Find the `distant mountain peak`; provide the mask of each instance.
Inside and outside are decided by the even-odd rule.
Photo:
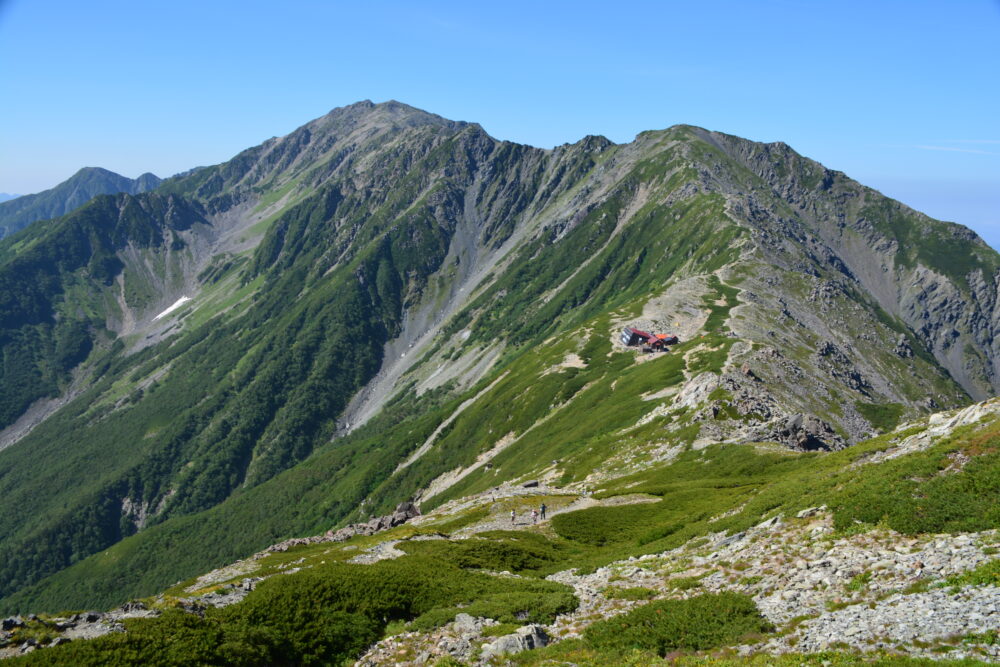
[[[86,166],[81,168],[77,171],[75,175],[86,174],[99,174],[117,176],[121,176],[107,169],[101,167],[91,166]]]
[[[0,200],[0,238],[10,235],[34,222],[61,216],[79,207],[99,194],[113,194],[122,192],[133,194],[153,190],[162,180],[148,172],[133,180],[101,167],[88,166],[80,169],[68,179],[52,188],[35,194],[20,196],[9,201]]]
[[[341,129],[346,125],[369,128],[396,126],[409,127],[434,126],[448,128],[460,128],[470,124],[462,121],[453,121],[395,100],[376,103],[369,100],[364,100],[353,104],[333,109],[324,116],[304,126],[311,130],[324,129]]]

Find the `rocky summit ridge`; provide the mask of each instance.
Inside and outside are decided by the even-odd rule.
[[[522,593],[546,600],[533,620],[493,607],[499,632],[528,619],[552,636],[554,618],[571,612],[563,584],[531,575],[594,568],[746,531],[782,507],[787,517],[804,495],[789,485],[808,469],[842,481],[826,489],[834,534],[849,537],[850,520],[912,536],[993,530],[993,506],[968,500],[965,519],[943,509],[945,496],[966,499],[968,479],[988,486],[995,454],[988,428],[979,442],[949,450],[926,425],[918,434],[894,429],[995,394],[1000,381],[996,343],[1000,257],[969,230],[922,215],[779,144],[762,144],[689,125],[643,133],[624,145],[596,136],[548,150],[499,141],[473,123],[455,122],[401,104],[363,102],[339,109],[219,164],[169,178],[149,193],[102,195],[62,217],[32,226],[0,244],[0,339],[5,357],[0,412],[0,491],[11,510],[0,515],[0,609],[23,613],[121,604],[282,542],[289,550],[335,548],[302,535],[338,534],[363,551],[342,560],[405,579],[431,561],[458,568],[451,578],[487,592],[496,583],[467,571],[510,569]],[[421,539],[419,558],[380,559],[405,553],[376,533],[405,502],[424,513],[402,528],[455,505],[488,522],[493,541]],[[507,511],[531,497],[531,482],[553,493],[551,526],[520,544],[495,511],[472,500],[490,497]],[[895,434],[906,441],[905,455],[878,460],[899,493],[874,493],[876,474],[852,466],[855,458]],[[623,327],[679,336],[666,352],[644,352],[620,339]],[[418,611],[403,616],[415,632],[444,627]],[[493,567],[492,552],[518,555],[514,569]],[[620,501],[629,483],[643,502]],[[465,518],[442,535],[464,535]]]

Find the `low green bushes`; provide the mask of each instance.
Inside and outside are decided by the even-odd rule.
[[[408,553],[435,557],[465,569],[482,569],[495,571],[534,572],[560,561],[564,555],[555,543],[538,534],[508,531],[491,531],[479,537],[453,541],[416,541],[405,543],[399,546]]]
[[[1000,526],[1000,452],[1000,424],[994,423],[971,435],[962,434],[951,444],[937,447],[919,455],[903,457],[864,468],[833,495],[830,501],[837,528],[847,528],[857,521],[868,524],[883,522],[891,528],[905,534],[976,531]],[[955,465],[962,455],[972,457],[963,465]]]
[[[897,403],[865,403],[860,401],[855,403],[857,410],[877,429],[883,432],[887,432],[896,428],[904,411],[904,405]]]
[[[646,531],[663,508],[663,502],[652,504],[641,504],[606,507],[595,507],[557,515],[552,518],[551,525],[559,536],[567,539],[594,546],[603,546],[610,543],[635,541],[637,535]]]
[[[644,605],[626,614],[590,625],[585,632],[586,641],[596,650],[625,653],[636,650],[651,651],[662,657],[675,650],[703,650],[731,644],[746,635],[771,631],[771,627],[748,596],[725,592],[698,596],[684,600],[665,600]]]
[[[946,579],[945,584],[952,586],[965,586],[969,585],[978,586],[1000,586],[1000,560],[990,560],[978,566],[972,570],[955,575]]]
[[[300,665],[335,664],[358,656],[365,648],[379,638],[389,622],[411,621],[414,628],[428,629],[451,621],[459,611],[511,623],[550,622],[557,614],[573,610],[577,603],[569,587],[549,581],[506,579],[463,570],[455,565],[424,556],[410,556],[369,565],[331,564],[264,581],[243,602],[224,609],[208,609],[203,617],[173,609],[159,618],[128,620],[128,632],[64,645],[24,656],[18,664],[87,666],[92,665]]]
[[[463,612],[476,617],[493,618],[503,623],[550,623],[557,614],[572,611],[578,605],[574,594],[564,587],[551,585],[551,582],[538,581],[519,584],[515,580],[511,580],[510,592],[492,592],[483,594],[476,600],[461,606],[435,608],[412,621],[413,629],[425,630],[442,625],[453,620],[457,613]]]
[[[107,635],[90,641],[76,641],[53,648],[35,652],[14,660],[12,664],[37,665],[95,666],[106,665],[229,665],[252,666],[288,663],[293,647],[272,627],[247,627],[225,622],[220,614],[207,614],[204,618],[174,609],[155,619],[136,619],[127,623],[128,633]],[[374,636],[369,628],[362,625],[359,618],[328,619],[346,622],[329,627],[326,636],[312,643],[327,655],[343,654],[353,648],[359,649]],[[301,664],[316,664],[315,651],[298,654]]]

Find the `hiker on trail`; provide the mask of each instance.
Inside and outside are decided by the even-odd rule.
[[[513,525],[515,524],[516,514],[516,510],[512,509],[510,514],[511,520],[511,524]]]
[[[539,516],[538,510],[533,508],[531,511],[531,515],[533,523],[537,523],[538,519],[538,514]]]
[[[546,519],[546,506],[543,502],[540,506],[540,511],[541,519],[544,520]]]

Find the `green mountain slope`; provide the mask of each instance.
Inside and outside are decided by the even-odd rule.
[[[0,280],[12,286],[3,313],[5,428],[0,438],[0,494],[12,509],[0,517],[0,607],[33,609],[113,603],[236,559],[277,540],[367,518],[413,497],[430,507],[510,481],[537,478],[581,485],[715,442],[775,441],[793,449],[840,449],[903,421],[992,392],[999,381],[994,341],[998,255],[961,227],[930,220],[776,144],[766,146],[688,126],[646,133],[621,146],[596,136],[548,151],[496,141],[474,124],[452,122],[397,103],[358,103],[242,153],[231,161],[167,180],[153,193],[104,197],[36,232],[32,227],[0,245]],[[668,354],[647,356],[619,344],[625,324],[680,333],[683,342]],[[925,250],[933,243],[951,248],[946,259]]]
[[[0,424],[11,424],[36,398],[57,394],[69,379],[69,372],[87,357],[96,343],[107,337],[106,318],[120,315],[111,289],[126,267],[119,256],[129,248],[151,253],[178,251],[183,246],[176,233],[205,220],[197,206],[170,196],[149,195],[138,199],[103,194],[68,218],[57,220],[34,233],[18,235],[0,250],[4,267],[0,277],[0,338],[3,342],[5,361],[0,378],[4,386],[0,411]]]
[[[135,194],[151,190],[158,186],[162,180],[150,173],[143,174],[133,180],[102,168],[85,167],[64,182],[48,190],[35,194],[19,196],[9,201],[0,201],[0,238],[10,235],[36,221],[59,217],[81,206],[97,195],[123,193]]]
[[[553,646],[520,654],[516,664],[658,664],[675,649],[704,652],[727,646],[743,646],[726,664],[744,664],[750,651],[756,664],[819,662],[866,664],[884,655],[886,637],[892,637],[891,664],[928,664],[908,656],[990,659],[996,618],[998,495],[980,493],[997,482],[998,402],[994,400],[925,419],[838,453],[798,452],[763,443],[719,444],[687,449],[668,460],[643,463],[591,482],[591,493],[576,485],[506,486],[454,500],[400,526],[343,541],[320,538],[283,544],[177,585],[117,613],[146,616],[126,620],[127,634],[114,633],[93,641],[75,641],[22,658],[23,664],[167,664],[192,660],[248,664],[361,658],[362,664],[409,664],[450,655],[451,664],[476,664],[498,637],[540,622]],[[86,623],[81,616],[43,617],[14,630],[14,647],[25,637],[50,637]],[[124,553],[119,547],[87,561],[105,566]],[[531,520],[526,510],[547,503],[549,516]],[[704,664],[705,653],[696,653],[689,664]],[[843,616],[859,629],[844,633]],[[809,654],[774,657],[791,650]]]

